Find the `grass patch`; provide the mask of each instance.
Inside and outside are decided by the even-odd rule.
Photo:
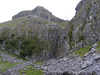
[[[96,52],[99,53],[100,53],[100,40],[98,43],[97,41],[98,46],[96,48]]]
[[[20,75],[24,75],[22,74],[27,75],[44,75],[42,71],[43,70],[38,70],[34,68],[30,65],[31,66],[26,66],[24,70],[20,70]]]
[[[92,47],[88,46],[87,47],[81,48],[78,50],[77,50],[74,52],[75,54],[81,56],[79,57],[83,57],[88,51],[89,53],[89,49]]]
[[[1,57],[0,59],[0,68],[1,72],[4,72],[8,69],[13,67],[17,65],[19,63],[11,63],[7,61],[3,62],[5,61],[2,61]]]
[[[35,62],[34,64],[41,65],[43,65],[43,61],[37,61],[39,62]]]
[[[88,47],[80,48],[80,49],[75,51],[74,53],[77,55],[78,55],[82,57],[88,52],[90,51],[88,50],[92,47],[90,46],[86,46]],[[96,48],[96,52],[99,53],[100,53],[100,41],[97,42],[98,46]]]

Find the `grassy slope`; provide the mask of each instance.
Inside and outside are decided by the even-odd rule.
[[[20,24],[25,24],[22,26],[26,25],[31,24],[35,22],[36,23],[45,24],[49,24],[49,22],[48,21],[41,18],[34,18],[30,19],[26,17],[24,17],[14,20],[3,23],[0,24],[0,27],[5,27],[6,26],[11,27],[15,27]],[[38,70],[34,68],[30,65],[31,66],[26,66],[26,68],[25,66],[26,70],[20,70],[20,74],[22,75],[24,73],[26,75],[43,75],[43,72],[40,70]],[[7,61],[3,62],[4,61],[0,60],[0,69],[3,73],[4,72],[8,69],[13,67],[17,65],[19,63],[11,63]],[[60,24],[62,28],[65,28],[66,24],[65,22]],[[39,64],[39,65],[43,63],[40,62],[38,62],[34,64]],[[50,24],[56,24],[54,22],[50,22]]]
[[[78,50],[77,50],[74,52],[75,54],[80,56],[83,57],[85,53],[86,54],[88,51],[89,53],[89,49],[92,47],[90,46],[86,46],[88,47],[81,48]],[[100,41],[96,43],[99,45],[97,46],[96,51],[98,53],[100,53]]]
[[[15,26],[19,24],[24,24],[37,23],[44,24],[48,24],[48,20],[43,19],[41,18],[35,17],[31,18],[31,19],[26,16],[27,17],[23,17],[13,20],[2,23],[0,23],[0,27],[5,26]],[[52,22],[51,21],[51,23],[52,23]]]
[[[100,40],[98,43],[97,49],[96,47],[97,53],[100,53]]]
[[[42,71],[43,70],[38,70],[34,68],[30,65],[31,66],[27,66],[23,69],[25,70],[20,70],[20,75],[24,74],[25,75],[44,75]]]
[[[20,75],[23,75],[23,72],[25,75],[45,75],[43,74],[42,70],[38,70],[34,68],[34,69],[32,65],[26,66],[24,69],[20,70],[19,72],[20,72]],[[2,60],[2,57],[0,57],[0,71],[3,72],[7,71],[9,69],[19,64],[23,64],[23,63],[11,63],[12,62],[4,61]],[[44,63],[40,61],[33,64],[42,65]],[[15,57],[15,56],[11,55],[12,57]],[[19,58],[16,58],[20,60]],[[1,50],[0,53],[1,53]],[[6,54],[6,52],[5,53]],[[22,60],[22,59],[21,59]],[[24,70],[25,69],[25,70]]]
[[[17,65],[19,63],[11,63],[7,61],[2,61],[2,58],[0,58],[0,68],[1,72],[4,72],[8,69],[13,67]]]
[[[87,47],[81,48],[80,49],[75,51],[75,54],[80,56],[83,57],[85,53],[86,55],[86,53],[90,51],[88,50],[92,47],[88,46]]]
[[[30,66],[26,66],[24,69],[26,70],[20,70],[20,75],[22,75],[24,73],[26,75],[44,75],[43,71],[41,70],[39,70],[35,69],[32,65],[28,65]],[[33,63],[37,65],[42,65],[44,63],[42,61],[38,61],[38,62]]]

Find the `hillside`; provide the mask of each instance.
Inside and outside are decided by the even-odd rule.
[[[67,34],[62,32],[66,32],[65,31],[64,29],[67,23],[67,21],[65,21],[56,17],[50,12],[46,9],[43,7],[37,6],[39,7],[37,7],[31,11],[32,10],[28,11],[23,11],[13,16],[11,21],[10,21],[3,23],[0,24],[0,35],[1,45],[1,49],[2,49],[6,50],[5,49],[9,52],[17,55],[23,57],[31,56],[35,54],[40,53],[40,54],[45,50],[46,54],[47,53],[45,57],[49,58],[58,56],[59,54],[59,52],[55,54],[55,53],[57,49],[58,48],[64,50],[65,50],[63,46],[64,42],[63,44],[64,39],[62,38]],[[28,49],[30,49],[29,54],[28,51],[27,53]],[[42,54],[42,55],[44,59],[44,54]],[[62,49],[60,45],[62,44]],[[62,35],[64,36],[59,36]],[[24,47],[22,46],[25,45]],[[33,43],[33,47],[32,45]],[[59,44],[59,48],[58,46]],[[62,53],[64,53],[63,51]]]
[[[18,18],[27,16],[28,18],[35,17],[41,17],[43,19],[53,22],[63,22],[65,21],[61,19],[56,17],[56,16],[53,15],[53,14],[43,7],[39,6],[38,5],[35,9],[26,11],[23,11],[13,16],[12,19],[17,19]]]
[[[0,68],[2,72],[6,75],[9,73],[9,75],[19,75],[23,73],[26,75],[75,75],[99,75],[100,73],[100,29],[100,20],[100,12],[99,14],[100,8],[100,1],[98,0],[81,0],[79,4],[77,5],[76,10],[76,14],[72,19],[71,21],[66,21],[59,18],[55,16],[48,10],[43,7],[39,6],[32,10],[30,10],[22,11],[17,14],[13,16],[11,21],[5,22],[0,24],[0,56],[1,60],[0,63],[4,66],[3,62],[4,63],[8,66],[3,68],[5,69]],[[7,61],[5,63],[4,59],[5,60]],[[13,63],[12,65],[10,64]]]

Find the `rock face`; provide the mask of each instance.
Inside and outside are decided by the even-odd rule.
[[[16,46],[15,50],[12,49],[12,47],[10,47],[8,51],[14,51],[13,53],[14,54],[20,55],[20,50],[24,50],[20,48],[22,48],[22,42],[27,40],[34,40],[34,37],[37,37],[39,42],[42,41],[44,41],[43,46],[41,45],[40,47],[44,47],[42,48],[40,48],[44,51],[39,50],[41,51],[40,57],[38,58],[42,57],[40,58],[45,57],[43,58],[49,57],[49,58],[58,56],[58,57],[63,55],[63,56],[67,53],[64,51],[68,51],[65,49],[67,49],[66,44],[67,46],[67,41],[63,38],[66,36],[66,32],[60,27],[59,23],[65,22],[64,20],[60,19],[53,15],[52,14],[52,13],[48,11],[48,10],[43,7],[37,6],[39,7],[37,7],[33,10],[27,11],[23,11],[19,13],[12,17],[12,20],[4,23],[3,24],[0,28],[0,37],[1,43],[0,41],[1,47],[3,50],[6,49],[7,45],[6,40],[9,41],[13,40],[13,39],[15,40],[16,39],[17,44],[14,46]],[[20,40],[18,39],[22,39]],[[11,46],[13,45],[9,45]],[[39,47],[39,46],[36,46],[38,47]],[[25,47],[24,49],[26,49]],[[23,39],[23,41],[22,40]]]
[[[5,28],[0,28],[0,38],[4,39],[0,41],[4,41],[5,39],[10,40],[13,38],[14,39],[18,39],[19,41],[19,36],[24,37],[25,37],[24,41],[25,39],[29,39],[33,40],[34,37],[32,36],[37,35],[39,38],[39,40],[47,41],[44,48],[40,48],[43,49],[39,58],[45,57],[53,58],[49,60],[42,66],[37,67],[45,72],[45,75],[100,75],[100,54],[98,53],[96,53],[96,48],[97,44],[93,44],[100,40],[100,0],[81,0],[77,7],[76,8],[76,14],[74,18],[70,21],[69,21],[67,26],[66,24],[66,28],[62,29],[59,25],[61,23],[66,21],[60,19],[56,17],[50,12],[46,9],[42,7],[37,7],[33,10],[29,11],[23,11],[14,16],[13,17],[12,21],[10,22],[5,23],[5,25],[12,25],[10,24],[16,25],[12,28],[13,27]],[[69,54],[68,50],[75,50],[78,48],[82,48],[88,45],[93,45],[89,52],[86,54],[85,54],[83,58],[79,58],[81,57],[75,55],[67,57],[67,53]],[[4,49],[5,42],[3,42],[3,45],[1,42],[1,44]],[[59,56],[63,57],[59,59],[58,58],[54,59],[54,57],[61,57]],[[6,34],[7,31],[7,35],[3,35]],[[49,44],[49,45],[46,44],[50,43]],[[41,43],[40,47],[42,45]],[[31,47],[33,44],[30,46]],[[50,51],[49,49],[50,47]],[[9,50],[11,50],[10,48]],[[18,46],[19,48],[19,45]]]
[[[100,38],[100,29],[99,31],[100,25],[100,12],[99,14],[100,8],[99,10],[100,6],[100,1],[98,0],[81,0],[79,4],[77,5],[76,9],[76,13],[75,17],[71,20],[72,25],[73,23],[72,35],[72,39],[76,44],[77,48],[79,46],[81,47],[82,45],[82,47],[88,44],[92,44],[99,40],[100,40],[99,36]]]
[[[99,6],[100,8],[100,1],[98,0],[91,0],[93,1],[87,0],[81,0],[77,7],[76,8],[76,14],[74,18],[69,22],[65,29],[66,30],[59,28],[59,24],[66,21],[60,19],[56,17],[50,12],[46,9],[42,7],[39,6],[34,9],[35,10],[23,11],[19,13],[14,16],[13,17],[12,23],[10,22],[12,24],[16,24],[16,25],[15,29],[17,33],[14,35],[18,34],[19,36],[24,34],[24,32],[26,37],[29,36],[27,35],[34,36],[34,34],[38,34],[41,39],[42,36],[42,39],[49,39],[52,43],[52,52],[54,52],[50,54],[52,57],[52,54],[56,54],[56,52],[62,53],[61,55],[66,55],[67,51],[71,49],[81,48],[87,45],[91,45],[100,40],[100,32],[99,27],[100,29],[99,21],[100,17],[99,14],[100,16],[99,10],[100,12]],[[47,31],[50,30],[46,27],[49,25],[51,25],[52,31]],[[48,34],[49,32],[50,36]],[[56,41],[60,40],[59,41],[59,42]],[[55,25],[56,22],[56,27]],[[33,38],[32,36],[31,38]],[[59,29],[56,29],[57,28]],[[62,50],[64,51],[61,51]],[[65,54],[64,53],[65,51]]]
[[[74,56],[69,58],[65,57],[57,60],[53,59],[49,60],[42,68],[46,73],[46,75],[100,75],[100,54],[96,53],[95,52],[95,47],[91,48],[91,49],[88,54],[87,54],[82,58],[78,58],[80,57]]]
[[[39,6],[37,7],[33,10],[25,11],[23,11],[14,16],[13,15],[13,19],[14,19],[27,16],[30,17],[40,17],[46,20],[56,22],[64,22],[64,20],[60,19],[53,15],[52,14],[51,12],[50,12],[46,9],[43,7]]]
[[[52,25],[51,23],[49,26],[48,24],[48,30],[49,28],[48,32],[48,36],[47,37],[50,42],[51,42],[51,46],[52,50],[51,51],[50,56],[53,57],[65,56],[67,52],[68,47],[66,48],[67,45],[66,44],[67,41],[63,38],[66,36],[66,33],[63,33],[66,31],[62,31],[64,30],[60,28],[59,25],[55,24]],[[65,47],[65,45],[66,45],[66,46]]]

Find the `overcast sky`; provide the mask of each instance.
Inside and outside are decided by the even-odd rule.
[[[39,5],[39,6],[43,6],[44,7],[53,13],[54,15],[63,19],[70,20],[75,14],[75,8],[77,4],[78,4],[80,0],[0,0],[0,22],[2,22],[6,21],[11,20],[11,17],[21,11],[26,10],[31,10],[35,8],[35,7]]]

